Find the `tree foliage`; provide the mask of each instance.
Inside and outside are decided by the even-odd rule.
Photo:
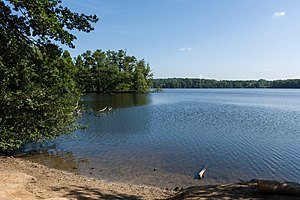
[[[61,5],[61,0],[8,0],[4,1],[0,0],[0,28],[4,35],[9,39],[16,39],[24,42],[33,43],[36,45],[42,45],[46,43],[51,43],[53,40],[58,41],[71,47],[75,47],[72,42],[77,38],[69,31],[76,29],[80,31],[89,32],[94,29],[93,28],[90,23],[98,22],[98,18],[94,15],[87,16],[87,15],[76,13]]]
[[[200,79],[178,78],[169,78],[167,79],[155,79],[154,78],[152,87],[157,88],[300,88],[300,79],[277,80],[272,81],[268,81],[263,79],[257,80],[247,80],[243,81],[239,80],[221,80],[219,81],[211,79]]]
[[[54,137],[64,132],[71,130],[76,119],[74,112],[78,105],[80,94],[74,79],[76,70],[69,53],[67,52],[62,53],[61,49],[55,44],[55,40],[70,47],[74,47],[72,42],[77,38],[69,31],[75,29],[86,32],[93,30],[91,24],[99,20],[94,16],[87,16],[83,14],[73,13],[69,9],[61,6],[61,0],[8,0],[6,1],[0,1],[0,107],[0,151],[5,152],[12,152],[26,142],[38,140],[42,140]]]
[[[151,86],[152,74],[149,65],[143,60],[137,60],[137,58],[133,56],[128,56],[125,50],[121,50],[117,51],[109,51],[105,52],[98,49],[95,52],[87,51],[81,55],[77,56],[75,60],[75,65],[77,70],[76,77],[77,84],[83,87],[84,91],[89,92],[107,93],[126,92],[131,92],[140,93],[147,92]]]

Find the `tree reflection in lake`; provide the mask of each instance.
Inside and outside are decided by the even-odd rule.
[[[147,105],[151,103],[150,98],[150,94],[98,94],[92,93],[85,96],[84,95],[83,102],[84,106],[88,109],[92,109],[94,111],[98,111],[106,107],[112,107],[113,109],[120,108],[125,108],[130,107]]]
[[[26,146],[26,149],[24,157],[25,158],[32,161],[36,162],[49,167],[61,170],[66,170],[75,173],[79,173],[81,166],[83,166],[88,163],[88,159],[75,157],[72,151],[65,151],[61,149],[58,148],[56,144],[50,141],[41,144],[33,143]]]

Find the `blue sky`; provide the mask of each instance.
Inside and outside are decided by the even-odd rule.
[[[76,49],[70,50],[73,57],[88,50],[112,50],[127,49],[127,54],[136,56],[139,60],[144,58],[149,63],[155,78],[178,77],[209,78],[218,79],[236,79],[240,80],[251,79],[277,79],[300,78],[300,0],[294,0],[87,0],[83,1],[77,0],[64,0],[64,4],[74,11],[89,14],[95,14],[101,19],[95,26],[95,31],[88,34],[84,33],[76,33],[78,39],[75,43]]]

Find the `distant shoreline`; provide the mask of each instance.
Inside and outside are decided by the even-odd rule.
[[[166,78],[164,79],[153,79],[152,87],[155,88],[212,88],[265,88],[273,88],[273,89],[277,88],[281,88],[300,89],[300,79],[275,80],[269,81],[271,80],[266,80],[262,79],[258,80],[220,80],[208,79],[186,78]]]

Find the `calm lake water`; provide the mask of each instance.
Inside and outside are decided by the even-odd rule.
[[[34,148],[39,150],[27,158],[49,166],[82,174],[105,180],[135,184],[142,184],[159,187],[184,187],[192,185],[222,183],[259,178],[293,181],[300,182],[300,90],[278,89],[169,89],[162,93],[144,94],[124,94],[110,95],[88,94],[82,99],[87,110],[79,120],[81,124],[87,125],[87,129],[75,131],[72,135],[65,135],[41,145],[29,145],[26,150],[28,152]],[[199,171],[203,166],[208,166],[206,177],[200,181],[196,179]],[[112,111],[98,114],[98,110],[108,106],[113,107]]]

